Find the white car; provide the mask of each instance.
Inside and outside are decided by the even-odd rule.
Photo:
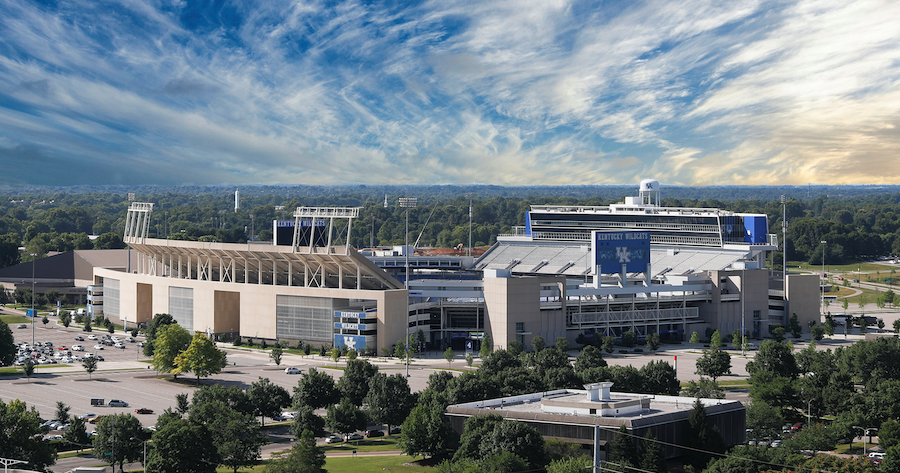
[[[334,443],[339,443],[343,440],[340,436],[336,435],[329,435],[325,440],[325,442],[329,444]]]
[[[104,346],[100,344],[96,345],[94,347],[95,350],[103,350],[104,348]]]
[[[114,344],[115,348],[125,349],[126,348],[124,344],[120,342],[118,342]]]
[[[91,334],[87,336],[88,340],[97,340],[97,336],[93,334]]]
[[[294,367],[287,367],[289,368],[285,368],[284,372],[287,374],[301,374],[302,370],[298,368]]]
[[[75,344],[77,345],[73,345],[71,348],[72,351],[85,351],[84,347],[81,345]]]

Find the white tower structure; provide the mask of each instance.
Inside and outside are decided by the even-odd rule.
[[[235,213],[239,211],[240,207],[240,195],[239,190],[235,190],[234,197],[234,211]]]
[[[650,206],[660,206],[660,185],[658,181],[654,179],[645,179],[640,182],[639,193],[640,204]]]

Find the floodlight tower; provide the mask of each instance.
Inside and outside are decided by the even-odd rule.
[[[398,201],[400,207],[406,209],[406,225],[404,254],[405,256],[405,286],[407,290],[407,306],[406,317],[407,321],[406,334],[406,343],[405,341],[407,362],[406,363],[406,374],[409,378],[409,365],[410,361],[409,348],[409,326],[408,322],[409,306],[409,247],[408,243],[409,227],[409,208],[415,208],[417,204],[417,198],[413,197],[400,197]]]

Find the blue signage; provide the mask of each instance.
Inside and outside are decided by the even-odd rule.
[[[473,350],[473,342],[470,340],[466,342],[466,351],[468,352],[472,352]]]
[[[352,335],[334,334],[334,347],[341,347],[346,346],[350,349],[358,351],[366,347],[366,336]]]
[[[619,273],[624,263],[627,272],[646,272],[646,267],[650,262],[650,233],[641,231],[606,232],[593,231],[594,261],[596,266],[600,266],[600,272],[606,274]]]
[[[363,331],[368,330],[375,330],[375,324],[352,323],[348,323],[334,322],[334,328],[338,329],[361,330]]]

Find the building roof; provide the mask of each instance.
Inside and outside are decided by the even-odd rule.
[[[0,268],[0,282],[31,283],[33,271],[36,284],[73,285],[77,281],[93,281],[93,269],[97,267],[121,270],[125,270],[127,266],[128,249],[106,249],[104,250],[75,250],[62,253],[35,260],[32,268],[32,262],[22,263],[4,268]],[[137,252],[132,252],[132,266],[137,260]]]
[[[508,269],[512,274],[527,275],[552,275],[585,276],[591,274],[592,268],[590,243],[527,241],[499,241],[473,264],[476,269]],[[726,269],[736,262],[747,258],[748,250],[732,249],[688,248],[682,247],[676,248],[652,247],[650,256],[652,276],[667,275],[687,275],[705,271]]]

